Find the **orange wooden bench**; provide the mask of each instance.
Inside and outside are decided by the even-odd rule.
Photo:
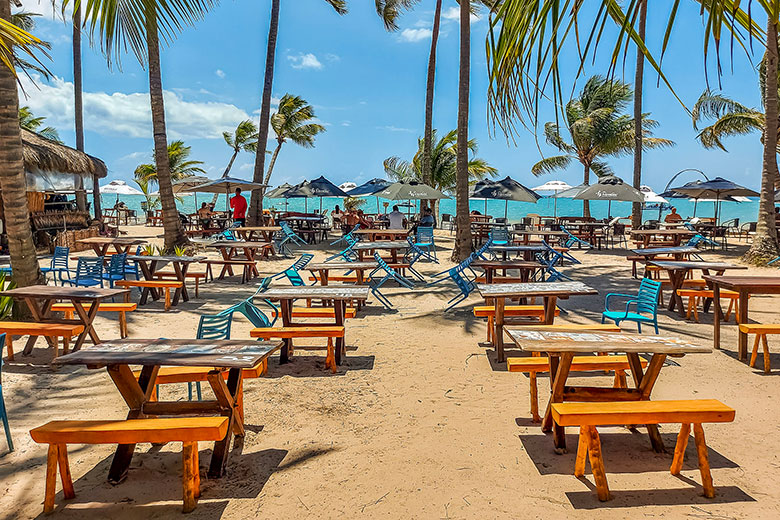
[[[155,280],[119,280],[115,282],[116,286],[128,288],[136,287],[145,288],[152,288],[164,290],[164,307],[166,311],[170,309],[171,303],[170,289],[177,289],[183,287],[183,282],[179,281]],[[130,296],[128,292],[126,298],[128,301]]]
[[[241,267],[242,269],[241,283],[246,283],[251,279],[252,269],[256,267],[256,261],[235,259],[230,260],[216,259],[211,259],[200,262],[206,265],[206,277],[205,281],[212,280],[213,282],[214,278],[212,267],[214,265],[223,266],[218,278],[222,280],[228,272],[232,272],[231,267]]]
[[[330,368],[334,374],[337,370],[335,355],[334,338],[343,338],[345,334],[345,327],[333,325],[316,325],[312,326],[274,327],[259,328],[255,328],[250,331],[250,336],[256,338],[268,340],[274,338],[281,339],[304,338],[327,338],[327,352],[325,364],[326,368]]]
[[[199,286],[202,278],[204,284],[206,281],[207,272],[190,272],[188,271],[185,276],[186,279],[194,279],[195,283],[195,297],[198,298],[199,296]],[[158,271],[154,273],[155,278],[162,280],[177,280],[177,276],[175,272],[162,271]]]
[[[680,475],[692,424],[705,497],[712,498],[715,493],[708,460],[707,448],[702,424],[733,422],[735,415],[735,411],[717,400],[678,400],[666,401],[590,402],[552,403],[552,419],[560,426],[580,426],[580,432],[574,474],[578,478],[584,476],[587,459],[590,461],[599,500],[604,501],[609,500],[610,496],[602,455],[600,438],[595,427],[631,424],[656,424],[681,423],[681,429],[679,433],[670,471],[672,475]]]
[[[680,289],[676,292],[682,297],[687,297],[688,301],[687,305],[686,316],[689,320],[693,316],[696,322],[699,323],[699,316],[698,309],[699,303],[705,299],[714,297],[714,290],[692,288],[690,289]],[[739,307],[739,293],[734,291],[720,290],[720,297],[723,299],[729,299],[729,307],[723,319],[728,322],[733,308],[734,311],[735,321],[738,321]]]
[[[335,318],[335,310],[331,307],[294,307],[292,310],[292,317],[313,318]],[[343,310],[347,319],[355,318],[356,314],[356,309],[353,307],[347,307]],[[272,309],[271,313],[273,317],[277,317],[278,311]]]
[[[46,323],[32,322],[24,322],[0,321],[0,333],[6,333],[6,346],[9,361],[14,361],[13,341],[12,336],[19,336],[27,335],[36,336],[41,336],[53,339],[55,346],[54,357],[57,358],[59,349],[57,338],[62,338],[63,354],[67,354],[69,350],[69,343],[72,337],[81,334],[84,330],[84,326],[79,324]],[[0,353],[2,348],[0,344]]]
[[[535,317],[541,320],[544,318],[544,305],[506,305],[504,311],[504,317]],[[475,317],[482,318],[487,318],[487,342],[492,342],[492,337],[494,328],[495,310],[495,306],[491,305],[475,306],[473,312]],[[555,317],[559,316],[560,310],[555,308]]]
[[[126,338],[128,335],[127,320],[126,313],[137,310],[137,304],[130,302],[125,303],[99,302],[98,312],[118,312],[119,316],[120,334],[120,338]],[[72,319],[75,311],[75,306],[71,303],[55,303],[52,307],[52,311],[60,312],[64,312],[65,319]],[[86,302],[83,306],[88,312],[92,305]]]
[[[771,369],[770,360],[770,354],[766,336],[769,334],[780,334],[780,324],[739,324],[740,331],[747,334],[756,334],[755,340],[750,361],[750,366],[754,368],[757,359],[759,343],[761,343],[763,347],[764,373],[769,373]]]
[[[227,435],[228,421],[227,417],[187,417],[185,418],[163,418],[105,421],[53,421],[30,431],[32,439],[38,443],[49,444],[46,468],[45,494],[43,510],[45,514],[53,511],[58,467],[62,483],[64,499],[75,498],[75,492],[71,477],[66,444],[123,444],[183,442],[183,512],[187,513],[195,509],[197,499],[200,495],[200,482],[198,456],[198,441],[220,441]]]

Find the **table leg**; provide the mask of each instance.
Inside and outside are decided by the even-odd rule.
[[[284,328],[285,327],[292,326],[292,299],[282,299],[280,302],[280,311]],[[280,364],[288,363],[293,354],[293,346],[291,338],[283,338],[283,345],[280,351]]]
[[[722,310],[720,304],[720,286],[716,282],[713,286],[713,294],[715,303],[714,310],[714,331],[713,333],[714,349],[720,349],[720,325]]]
[[[234,433],[238,437],[244,437],[244,427],[241,414],[236,412],[237,403],[241,401],[240,394],[242,390],[242,380],[241,369],[230,369],[227,383],[225,383],[221,371],[217,370],[212,371],[208,374],[207,378],[222,409],[222,415],[228,417],[229,424],[225,438],[215,443],[208,474],[209,478],[220,478],[224,473],[230,449],[231,438]]]
[[[256,249],[248,247],[244,248],[244,252],[246,259],[254,262],[256,257]],[[256,264],[253,263],[250,267],[249,272],[250,277],[259,277],[259,272],[258,272]]]
[[[544,308],[544,312],[545,312],[543,324],[548,325],[554,324],[555,317],[555,313],[557,306],[557,296],[547,296],[543,298]]]
[[[542,424],[543,431],[548,431],[552,430],[555,449],[556,454],[563,454],[567,452],[566,448],[565,427],[555,424],[552,416],[551,409],[552,403],[562,403],[566,385],[573,358],[573,353],[562,353],[558,359],[552,360],[558,357],[550,355],[551,394]],[[552,374],[556,375],[552,379]]]
[[[154,273],[156,270],[156,261],[146,262],[148,261],[139,261],[138,263],[141,269],[144,279],[150,281],[154,281]],[[139,305],[144,305],[147,303],[149,295],[151,295],[153,300],[158,300],[160,296],[155,288],[143,287]]]
[[[649,400],[650,394],[662,368],[666,358],[666,354],[654,354],[648,364],[647,371],[643,372],[639,355],[635,353],[627,353],[627,357],[631,368],[631,372],[635,385],[639,392],[638,398],[641,400]],[[662,453],[666,450],[657,425],[646,425],[646,426],[654,452]]]
[[[34,321],[41,323],[47,321],[50,314],[50,309],[54,302],[54,299],[43,299],[39,308],[38,304],[38,300],[33,298],[24,298],[25,301],[33,317]],[[31,354],[38,337],[30,335],[28,339],[22,353],[26,356]],[[55,339],[43,336],[50,347],[58,348]]]
[[[749,295],[748,291],[744,289],[739,289],[739,311],[738,315],[739,317],[738,324],[748,324],[748,313]],[[739,354],[739,360],[747,360],[747,350],[748,338],[746,333],[740,331],[738,332]]]
[[[338,326],[344,326],[344,321],[345,309],[344,311],[345,302],[341,300],[334,300],[334,304],[335,324]],[[345,355],[345,337],[336,338],[335,347],[335,359],[336,365],[342,365],[342,356]]]
[[[679,315],[684,316],[685,314],[685,307],[683,303],[682,298],[678,293],[678,289],[682,288],[685,276],[685,271],[681,271],[671,269],[666,271],[670,279],[672,290],[672,294],[669,299],[668,310],[673,311],[677,308]]]
[[[495,313],[493,343],[495,351],[497,355],[497,361],[503,363],[505,359],[503,340],[504,313],[505,307],[505,298],[501,297],[494,298]]]
[[[178,281],[182,282],[181,288],[177,288],[174,293],[172,305],[177,305],[180,299],[186,302],[189,301],[189,298],[186,286],[186,275],[189,267],[188,263],[173,262],[173,266],[176,278]]]
[[[100,339],[95,331],[93,323],[99,309],[99,300],[93,300],[91,305],[89,311],[85,310],[81,302],[76,300],[72,300],[75,312],[84,326],[84,329],[77,339],[73,346],[72,350],[76,351],[80,350],[85,340],[87,335],[89,335],[94,345],[100,344]]]

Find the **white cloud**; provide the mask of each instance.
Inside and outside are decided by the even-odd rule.
[[[442,12],[442,17],[446,20],[458,22],[460,19],[460,7],[451,7],[446,10]],[[470,16],[471,23],[474,23],[480,20],[480,15],[472,13]]]
[[[148,93],[128,93],[84,92],[84,127],[91,131],[134,138],[148,138],[152,136],[151,117]],[[174,91],[164,91],[169,138],[176,139],[201,138],[206,139],[220,139],[222,131],[234,131],[239,122],[250,117],[245,111],[231,104],[216,102],[198,102],[188,101]],[[36,84],[24,76],[20,76],[21,84],[28,96],[27,100],[22,96],[21,103],[29,106],[36,115],[45,116],[49,124],[56,127],[71,127],[73,119],[73,84],[57,77],[48,84],[36,76]]]
[[[242,164],[238,169],[242,171],[249,170],[253,170],[255,166],[255,164],[253,163],[244,163],[246,164]]]
[[[117,162],[124,161],[137,161],[146,158],[150,156],[150,151],[141,152],[143,151],[137,151],[139,152],[134,152],[123,156],[118,159],[117,158]]]
[[[341,126],[347,127],[351,126],[351,121],[347,120],[341,122]]]
[[[297,55],[288,55],[287,58],[291,63],[291,67],[297,69],[312,69],[319,70],[323,68],[322,64],[314,54],[310,53],[301,53]]]
[[[431,37],[432,33],[431,29],[425,28],[421,28],[411,29],[406,29],[402,30],[399,36],[400,39],[407,42],[418,42],[427,39]]]
[[[217,76],[222,79],[226,76],[225,72],[220,69],[217,69],[215,72],[216,76]]]
[[[326,53],[324,57],[327,61],[333,62],[337,62],[341,60],[341,57],[338,55],[330,53]]]
[[[384,126],[380,126],[376,128],[378,129],[385,130],[393,132],[402,132],[413,133],[414,131],[413,129],[393,126],[394,125],[388,125]]]

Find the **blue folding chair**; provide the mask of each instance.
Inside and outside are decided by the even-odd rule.
[[[616,293],[611,293],[606,296],[605,303],[605,309],[602,315],[602,324],[607,319],[613,320],[618,327],[622,321],[632,321],[637,322],[638,332],[641,333],[641,323],[651,323],[654,327],[656,335],[659,333],[657,318],[657,308],[662,286],[661,282],[644,278],[641,282],[639,290],[637,295],[632,295]],[[609,311],[609,303],[611,298],[623,298],[627,299],[624,311]],[[633,304],[636,308],[635,312],[630,310]]]
[[[698,233],[697,232],[685,245],[693,247],[698,247],[701,245],[705,245],[713,247],[720,247],[721,244]]]
[[[140,280],[140,274],[139,265],[137,261],[126,261],[124,267],[125,279],[129,275],[133,276],[136,280]],[[135,256],[140,256],[142,252],[142,246],[138,245],[136,249]]]
[[[97,286],[104,287],[103,270],[104,257],[90,258],[79,257],[75,277],[76,278],[64,280],[72,286],[92,287]]]
[[[119,253],[111,256],[109,263],[105,271],[102,275],[103,279],[108,281],[110,288],[114,288],[114,283],[119,280],[124,280],[126,277],[126,263],[127,253]]]
[[[353,262],[359,260],[359,255],[354,251],[354,247],[359,241],[356,237],[352,236],[350,237],[346,237],[345,241],[347,245],[343,250],[325,259],[325,263],[336,259],[341,259],[347,262]]]
[[[460,292],[460,293],[447,302],[448,306],[444,311],[447,312],[467,298],[476,287],[476,283],[466,275],[465,271],[471,267],[465,266],[462,263],[457,266],[449,270],[449,278],[453,280]]]
[[[10,452],[14,451],[14,448],[9,425],[6,406],[4,401],[2,389],[2,369],[3,363],[2,356],[0,356],[0,418],[2,421],[8,446]],[[5,346],[6,334],[2,333],[0,336],[0,346]]]
[[[349,231],[333,242],[332,241],[329,245],[333,246],[346,241],[347,238],[357,238],[354,236],[354,232],[361,228],[359,223],[358,223]]]
[[[223,240],[232,241],[236,241],[237,239],[235,235],[232,230],[232,229],[228,228],[224,230],[223,230],[221,234]]]
[[[413,239],[411,237],[407,237],[407,241],[409,246],[404,256],[404,262],[409,265],[406,269],[420,282],[425,282],[424,276],[414,268],[414,264],[424,256],[424,252],[415,247]]]
[[[304,240],[294,232],[287,222],[280,222],[280,227],[286,238],[290,239],[294,244],[298,245],[303,246],[307,245],[306,241]]]
[[[196,338],[203,339],[226,340],[230,339],[232,320],[232,313],[228,314],[204,315],[200,317]],[[202,400],[201,382],[196,382],[197,401]],[[192,389],[193,385],[192,382],[188,382],[188,398],[191,402],[193,395]],[[158,387],[158,396],[159,394],[159,385]]]
[[[570,248],[575,245],[583,246],[589,249],[593,249],[593,245],[586,241],[579,238],[574,235],[562,225],[560,227],[562,231],[566,233],[567,238],[564,244],[564,247]]]
[[[438,263],[434,238],[434,232],[433,227],[418,227],[413,245],[415,249],[417,249],[424,254],[423,258],[433,262]]]
[[[63,272],[68,276],[70,271],[69,264],[69,247],[56,246],[49,267],[40,268],[44,275],[52,274],[56,286],[58,278],[61,285],[65,285],[65,280],[63,278]]]
[[[495,245],[501,246],[502,245],[508,245],[510,242],[509,230],[505,227],[495,227],[489,232],[490,241]]]
[[[545,255],[549,256],[553,255],[556,256],[560,253],[557,261],[562,265],[564,260],[566,260],[574,264],[578,264],[582,263],[568,252],[556,250],[556,249],[544,240],[542,240],[542,245],[546,247]]]
[[[414,289],[414,283],[400,275],[385,262],[376,251],[373,257],[379,266],[369,274],[369,287],[371,291],[383,305],[388,309],[392,309],[393,306],[389,299],[381,293],[379,289],[386,283],[391,280],[408,289]],[[374,274],[380,270],[384,271],[385,275],[378,281],[374,278]]]
[[[291,266],[284,270],[269,277],[270,280],[275,280],[285,278],[287,278],[293,286],[302,286],[306,285],[300,274],[300,271],[305,268],[312,259],[314,255],[306,253],[307,254],[302,254],[300,258],[294,262]]]
[[[536,281],[548,282],[563,281],[561,280],[572,281],[572,278],[557,270],[555,266],[560,260],[563,253],[559,251],[554,251],[554,254],[550,254],[546,256],[542,253],[536,253],[536,259],[543,267],[543,269],[537,271],[537,274],[535,278]]]

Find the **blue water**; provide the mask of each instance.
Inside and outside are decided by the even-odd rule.
[[[517,222],[528,214],[533,213],[544,216],[553,216],[555,209],[555,198],[542,198],[537,203],[509,202],[507,216],[510,222]],[[739,218],[741,223],[755,221],[758,211],[758,200],[752,200],[744,203],[722,202],[720,221]],[[287,205],[283,199],[264,199],[264,207],[293,211],[312,211],[320,209],[320,199],[289,199]],[[503,217],[505,212],[505,201],[487,200],[487,211],[484,200],[471,200],[469,208],[497,217]],[[557,216],[582,216],[582,201],[557,198]],[[367,213],[384,212],[384,202],[389,203],[388,211],[392,210],[392,205],[403,201],[388,201],[369,196],[361,209]],[[694,216],[694,202],[686,199],[673,199],[669,202],[677,208],[679,214],[685,218]],[[613,202],[611,206],[611,216],[631,216],[631,202]],[[596,218],[604,218],[608,216],[608,202],[590,201],[591,215]],[[192,213],[196,208],[196,197],[190,195],[182,198],[177,204],[181,212]],[[711,202],[700,202],[696,208],[696,217],[713,217],[715,204]],[[141,215],[140,204],[146,199],[142,196],[121,196],[120,198],[129,208],[134,209]],[[440,213],[455,214],[455,199],[444,200],[440,203]],[[332,210],[337,204],[343,209],[343,200],[338,198],[323,198],[322,209]],[[103,208],[113,207],[117,198],[113,195],[102,195]],[[213,194],[198,194],[197,199],[197,208],[203,202],[211,202]],[[658,209],[644,211],[644,220],[658,218]],[[224,195],[220,195],[216,205],[216,210],[224,210],[226,202]],[[407,212],[407,208],[401,208],[401,212]],[[663,215],[669,212],[664,210]]]

